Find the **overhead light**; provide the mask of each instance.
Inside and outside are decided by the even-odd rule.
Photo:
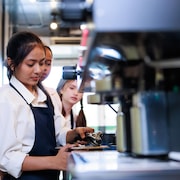
[[[58,27],[58,26],[57,22],[52,22],[50,23],[50,27],[52,30],[56,30]]]
[[[56,30],[58,28],[58,24],[56,19],[56,15],[53,15],[53,18],[51,23],[50,24],[50,29],[52,30]]]

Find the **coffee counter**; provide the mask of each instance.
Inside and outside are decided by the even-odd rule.
[[[146,179],[150,180],[151,179],[156,180],[156,179],[160,180],[161,179],[165,180],[180,179],[180,162],[169,160],[166,158],[151,158],[133,157],[120,153],[115,150],[104,150],[100,151],[73,151],[69,159],[68,168],[72,176],[72,179],[81,180],[137,180]]]

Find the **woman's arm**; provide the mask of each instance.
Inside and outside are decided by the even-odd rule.
[[[67,160],[69,156],[69,149],[73,146],[68,144],[69,145],[64,146],[61,148],[56,156],[26,156],[23,162],[22,167],[22,171],[26,171],[43,170],[66,170],[67,168]]]

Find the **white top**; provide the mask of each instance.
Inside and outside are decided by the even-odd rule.
[[[61,112],[62,112],[62,103],[58,94],[56,90],[52,88],[49,87],[45,87],[46,90],[50,96],[54,107],[54,111],[56,116],[60,116],[61,118],[61,122],[60,120],[61,126],[61,133],[65,138],[67,131],[71,130],[71,123],[70,116],[67,118],[64,117]],[[65,140],[64,142],[61,142],[61,145],[65,145],[66,144]]]
[[[61,123],[62,128],[68,130],[72,129],[71,128],[71,114],[69,114],[69,115],[65,117],[62,115],[63,117]],[[74,112],[75,110],[73,112],[73,129],[76,128],[76,122],[77,116]],[[62,108],[62,102],[60,99],[61,105]],[[73,108],[72,109],[73,111]],[[62,110],[61,111],[62,113]]]
[[[71,115],[70,115],[66,117],[63,116],[61,112],[62,112],[62,101],[61,101],[59,96],[56,90],[52,88],[44,86],[46,90],[50,96],[53,104],[54,106],[54,110],[56,115],[57,114],[61,116],[62,116],[61,125],[61,126],[65,132],[66,131],[71,130]],[[76,113],[75,115],[73,110],[73,114],[74,122],[73,127],[75,127],[75,121],[77,117]]]
[[[46,95],[42,91],[42,90],[38,88],[38,97],[35,101],[35,98],[29,90],[19,81],[13,76],[10,81],[13,86],[18,89],[18,90],[26,100],[27,102],[9,85],[5,85],[0,88],[0,147],[0,170],[7,172],[15,177],[19,177],[21,174],[21,168],[25,157],[32,148],[34,143],[35,135],[35,128],[34,117],[31,109],[29,105],[30,103],[34,106],[47,106],[43,103],[46,99]],[[67,131],[61,127],[61,118],[63,117],[56,113],[54,117],[55,125],[55,129],[57,145],[64,144],[66,143],[66,135]]]
[[[56,114],[61,114],[62,110],[62,104],[59,96],[56,90],[52,88],[48,87],[47,87],[43,85],[50,96],[53,104],[54,106],[55,115]]]
[[[69,129],[70,131],[71,127],[71,115],[69,115],[65,118],[63,115],[63,120],[61,122],[61,126],[66,129],[68,130]],[[73,126],[74,128],[75,126],[74,127],[75,123],[73,122],[74,123]]]

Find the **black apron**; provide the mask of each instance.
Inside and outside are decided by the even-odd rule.
[[[29,105],[33,113],[35,121],[35,139],[34,144],[30,152],[29,153],[30,156],[55,156],[57,153],[56,149],[55,151],[56,143],[55,133],[54,120],[53,116],[54,114],[54,109],[50,98],[48,94],[42,89],[47,96],[47,106],[49,107],[33,107],[30,103]],[[57,170],[42,170],[40,171],[24,171],[21,176],[16,179],[23,180],[58,180],[59,178],[59,171]],[[17,178],[15,178],[10,175],[6,175],[3,179],[4,180],[14,180]],[[24,98],[16,88],[11,84],[10,84],[19,94],[22,98],[26,101]]]

